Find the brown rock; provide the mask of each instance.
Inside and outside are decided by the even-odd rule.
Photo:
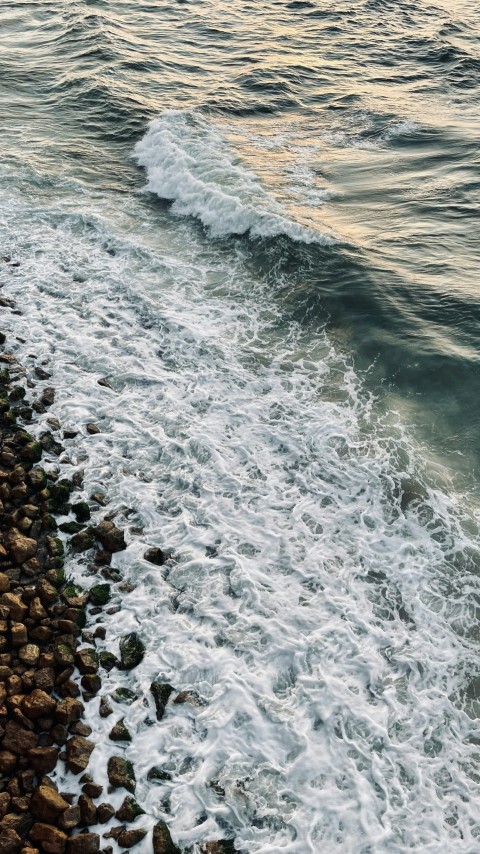
[[[132,793],[135,791],[135,776],[132,763],[120,756],[113,756],[108,760],[107,771],[108,777],[110,784],[116,788],[123,788]]]
[[[53,826],[45,823],[36,823],[32,828],[30,832],[30,839],[35,843],[39,843],[47,854],[63,854],[68,837],[64,832]]]
[[[47,618],[47,613],[39,597],[35,597],[30,604],[29,612],[29,616],[33,619],[37,621]]]
[[[173,842],[167,825],[163,822],[158,822],[153,829],[153,854],[180,854],[180,850]]]
[[[22,756],[27,755],[29,751],[36,747],[38,739],[34,733],[27,730],[16,722],[9,720],[5,726],[5,735],[3,739],[3,749]]]
[[[5,573],[1,572],[0,573],[0,594],[11,591],[10,590],[10,581],[8,577]]]
[[[69,831],[80,824],[81,818],[80,808],[78,804],[68,807],[60,816],[58,820],[58,824],[61,829],[65,831]]]
[[[2,828],[0,830],[0,854],[15,854],[19,851],[22,844],[22,840],[15,830],[11,828]]]
[[[37,663],[40,655],[40,650],[38,646],[34,644],[27,644],[21,647],[18,652],[18,656],[22,662],[28,666],[32,666]]]
[[[100,838],[98,834],[94,833],[83,833],[70,838],[67,845],[67,854],[96,854],[100,849]]]
[[[87,432],[91,435],[99,434],[101,432],[99,427],[94,423],[87,423],[86,428]]]
[[[56,790],[48,786],[40,785],[33,795],[31,802],[32,813],[34,817],[45,823],[55,822],[59,815],[69,808],[69,804],[64,799]]]
[[[2,750],[0,753],[0,773],[7,775],[10,775],[13,771],[16,765],[17,761],[17,757],[11,752],[7,750]]]
[[[46,668],[41,668],[34,673],[33,680],[37,688],[47,692],[52,691],[55,683],[55,673],[53,668],[45,667]]]
[[[93,529],[96,537],[107,551],[114,553],[125,549],[126,545],[123,531],[116,527],[112,521],[103,521]]]
[[[95,746],[92,742],[80,736],[75,736],[68,741],[66,746],[67,760],[67,766],[74,774],[78,774],[85,770],[89,762],[90,756]]]
[[[14,622],[11,625],[11,637],[13,646],[20,646],[25,645],[28,641],[28,635],[26,626],[22,623]]]
[[[81,824],[88,826],[96,824],[97,820],[97,809],[91,798],[84,794],[79,797],[78,804],[80,808]]]
[[[23,714],[29,719],[34,720],[43,716],[48,716],[56,709],[56,701],[43,690],[36,689],[28,696],[24,697],[21,706]]]
[[[98,668],[98,656],[94,648],[83,648],[78,650],[75,655],[75,662],[81,674],[93,674],[97,672]]]
[[[79,700],[68,697],[61,700],[57,705],[55,713],[55,717],[58,722],[62,724],[67,725],[79,720],[83,714],[84,708],[83,704]]]
[[[0,792],[0,818],[3,818],[7,813],[9,808],[10,802],[10,795],[6,792]]]
[[[6,538],[6,543],[15,562],[19,565],[24,563],[35,555],[37,551],[37,541],[31,538],[24,536],[17,528],[11,528]],[[15,487],[12,491],[12,497],[19,498],[22,496],[14,494],[20,487]],[[25,489],[24,494],[27,493]]]
[[[97,784],[90,780],[91,781],[85,783],[82,787],[82,791],[91,798],[99,798],[103,791],[103,787],[101,785]]]
[[[19,595],[10,592],[1,594],[0,599],[0,603],[8,607],[10,612],[11,617],[14,621],[21,622],[26,615],[28,610],[26,606]]]
[[[115,811],[113,807],[108,803],[101,803],[97,808],[97,818],[98,822],[103,824],[107,822],[115,815]]]
[[[126,848],[131,848],[138,844],[146,835],[147,831],[142,829],[129,829],[121,832],[117,839],[118,844]]]
[[[138,816],[144,814],[144,810],[138,805],[134,798],[127,796],[120,807],[115,814],[115,816],[119,821],[129,823],[133,822]]]
[[[52,746],[46,747],[38,747],[29,751],[28,756],[32,766],[37,773],[42,774],[47,774],[55,769],[58,759],[59,752],[58,749]]]

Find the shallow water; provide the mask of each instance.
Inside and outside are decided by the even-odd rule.
[[[245,853],[478,851],[478,425],[478,190],[479,22],[475,3],[342,2],[243,3],[49,3],[41,1],[0,11],[3,147],[0,167],[2,252],[20,261],[20,267],[1,266],[3,294],[15,297],[22,314],[5,313],[1,325],[14,331],[24,363],[49,362],[58,396],[53,411],[68,429],[97,420],[103,432],[68,442],[60,463],[85,469],[85,495],[104,487],[130,545],[115,561],[135,590],[114,592],[122,611],[110,617],[106,645],[115,651],[119,637],[135,627],[147,645],[146,658],[131,674],[110,673],[102,691],[123,683],[139,693],[131,706],[115,706],[135,738],[125,751],[135,763],[146,827],[156,816],[169,820],[175,840],[187,849],[209,839],[232,835]],[[173,706],[157,724],[147,688],[155,677],[200,695],[200,705]],[[113,717],[99,724],[95,701],[88,705],[99,738],[95,774],[101,778]],[[161,570],[142,560],[146,542],[171,550],[173,560]],[[148,783],[145,775],[156,764],[172,775],[171,781]],[[71,572],[91,583],[88,566],[77,560]],[[113,388],[97,386],[105,375]]]

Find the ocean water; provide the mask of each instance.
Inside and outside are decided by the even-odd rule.
[[[106,784],[106,758],[120,749],[107,739],[114,720],[124,717],[133,739],[124,752],[135,764],[142,827],[166,819],[181,850],[197,854],[202,842],[230,837],[245,854],[372,854],[480,852],[479,787],[479,361],[478,238],[480,95],[480,13],[474,0],[338,0],[139,3],[123,0],[66,3],[37,0],[4,5],[0,11],[0,103],[3,117],[0,171],[0,254],[20,263],[0,262],[1,295],[16,301],[16,309],[2,308],[1,325],[32,380],[38,363],[51,370],[57,401],[37,429],[52,415],[79,434],[51,464],[65,474],[84,470],[84,497],[101,488],[109,495],[108,510],[125,529],[129,548],[113,559],[123,578],[111,591],[119,612],[101,617],[108,630],[104,646],[116,652],[121,635],[136,629],[147,647],[144,661],[130,673],[111,672],[103,681],[103,695],[122,685],[136,693],[130,705],[114,703],[115,717],[98,718],[98,700],[87,704],[95,735],[94,778]],[[194,702],[170,706],[157,723],[148,686],[157,678],[193,695]],[[147,544],[163,547],[172,557],[161,569],[142,559]],[[88,585],[95,579],[87,561],[71,559],[70,574]],[[159,766],[171,779],[147,781],[152,766]],[[86,434],[89,421],[99,423],[99,435]]]

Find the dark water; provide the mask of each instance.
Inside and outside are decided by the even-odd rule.
[[[2,319],[54,366],[60,416],[73,424],[98,414],[109,428],[97,444],[69,450],[71,462],[85,466],[87,485],[107,484],[115,508],[133,507],[147,538],[178,550],[179,567],[168,580],[152,579],[131,546],[136,592],[124,598],[123,622],[110,625],[113,639],[128,625],[142,624],[148,653],[137,683],[144,688],[158,674],[181,687],[202,688],[210,703],[199,724],[171,717],[157,733],[142,723],[141,701],[127,714],[135,737],[131,752],[143,775],[139,795],[149,815],[170,815],[176,839],[187,848],[224,832],[250,852],[325,852],[479,851],[477,761],[472,747],[478,711],[477,641],[479,392],[480,9],[474,0],[444,2],[369,0],[268,2],[36,2],[4,4],[0,11],[1,225],[3,251],[20,260],[20,268],[2,267],[2,285],[18,300],[24,315]],[[145,776],[153,760],[168,764],[172,788],[147,785]],[[104,400],[95,379],[108,373],[117,396]],[[224,802],[215,801],[212,779],[227,791]],[[197,631],[207,648],[199,655]]]

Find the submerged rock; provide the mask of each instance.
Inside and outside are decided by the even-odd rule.
[[[121,658],[120,669],[125,670],[130,670],[138,665],[143,659],[145,652],[145,647],[142,641],[136,632],[132,632],[122,638],[120,642],[120,648]]]
[[[158,547],[150,547],[144,554],[144,559],[153,564],[158,566],[162,566],[165,562],[167,558],[166,554]]]

